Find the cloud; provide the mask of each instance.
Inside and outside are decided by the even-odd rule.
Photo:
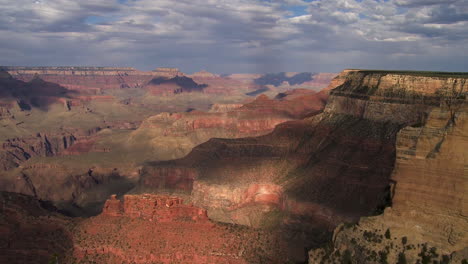
[[[160,66],[176,66],[189,73],[204,68],[217,73],[228,72],[319,71],[338,71],[347,67],[384,68],[403,68],[437,70],[467,70],[468,47],[463,44],[468,42],[468,3],[463,0],[436,1],[432,0],[317,0],[313,1],[291,0],[270,1],[264,0],[157,0],[98,0],[82,1],[60,0],[0,0],[0,53],[2,64],[17,65],[91,65],[132,66],[145,70]],[[443,58],[453,58],[449,62]]]

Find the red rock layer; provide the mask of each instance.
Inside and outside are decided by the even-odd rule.
[[[110,199],[105,202],[102,214],[104,215],[117,216],[124,216],[132,218],[140,218],[151,221],[164,222],[176,222],[182,220],[200,221],[204,222],[208,221],[206,210],[189,205],[184,205],[182,199],[177,197],[172,197],[161,195],[142,194],[144,195],[125,195],[122,201],[117,200],[115,195],[112,195]]]
[[[180,170],[179,178],[194,178],[194,187],[192,194],[196,203],[210,211],[216,211],[218,215],[213,215],[216,219],[224,221],[235,221],[228,214],[238,215],[239,208],[251,206],[251,198],[242,199],[242,194],[257,184],[278,185],[282,187],[282,196],[270,191],[267,196],[273,201],[277,199],[285,201],[279,208],[285,208],[286,212],[302,214],[312,211],[312,218],[326,227],[332,228],[341,221],[356,221],[360,216],[372,214],[384,207],[388,194],[388,187],[395,160],[395,144],[396,134],[403,125],[421,123],[435,99],[440,100],[438,93],[449,87],[459,87],[464,85],[463,79],[440,77],[423,82],[432,87],[427,93],[420,94],[420,85],[412,86],[412,82],[418,82],[425,77],[377,72],[346,71],[338,76],[333,82],[337,86],[333,91],[323,113],[300,121],[288,122],[278,125],[272,133],[261,137],[238,139],[213,139],[196,147],[186,157],[177,160],[151,163],[146,170],[151,171],[165,170],[172,171]],[[254,102],[239,109],[251,109],[258,113],[270,111],[269,105],[275,104],[262,95]],[[141,183],[153,182],[152,173],[142,175]],[[163,182],[163,178],[155,177],[154,181]],[[189,176],[183,172],[191,172]]]
[[[282,249],[283,243],[274,235],[269,235],[265,232],[212,223],[207,217],[205,210],[188,205],[183,205],[181,198],[156,195],[146,194],[142,195],[126,195],[121,202],[114,196],[107,201],[102,214],[81,222],[74,230],[74,255],[68,257],[67,262],[96,261],[102,263],[154,263],[258,263],[262,262],[275,263],[282,263],[287,260]]]

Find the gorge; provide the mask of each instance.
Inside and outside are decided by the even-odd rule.
[[[153,72],[142,72],[129,68],[12,68],[2,72],[3,87],[36,85],[60,87],[61,94],[50,100],[47,110],[41,110],[28,99],[32,109],[23,109],[12,95],[2,97],[2,123],[4,127],[0,180],[3,219],[0,223],[2,261],[18,264],[37,256],[46,261],[54,258],[65,263],[249,263],[391,263],[436,261],[440,263],[461,263],[468,258],[467,176],[466,171],[468,73],[460,73],[362,70],[348,69],[337,75],[317,75],[317,83],[306,74],[283,74],[262,76],[236,75],[223,77],[205,72],[186,75],[175,69],[159,68]],[[247,94],[260,89],[266,91],[254,98]],[[38,243],[42,246],[31,251],[29,243]],[[321,92],[314,89],[317,84],[323,85]],[[329,84],[325,87],[323,78],[329,78]],[[11,137],[12,128],[18,136]]]

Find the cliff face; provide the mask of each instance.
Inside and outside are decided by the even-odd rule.
[[[316,225],[332,228],[342,221],[355,221],[361,216],[375,213],[386,205],[390,194],[389,186],[395,160],[395,144],[397,133],[401,128],[408,125],[425,123],[430,107],[440,104],[440,95],[449,90],[466,88],[465,79],[441,76],[428,78],[415,74],[350,70],[340,74],[331,84],[339,85],[332,90],[327,104],[323,113],[299,121],[287,122],[278,126],[272,133],[261,137],[235,140],[221,139],[214,139],[197,147],[187,156],[178,160],[156,163],[149,166],[152,170],[175,170],[190,171],[195,182],[192,194],[196,203],[208,209],[208,213],[217,212],[210,217],[224,221],[246,224],[263,222],[251,219],[244,221],[239,215],[240,209],[258,205],[264,207],[262,200],[257,204],[254,199],[242,199],[242,193],[248,193],[251,187],[260,184],[277,187],[265,189],[265,194],[270,196],[275,206],[265,211],[278,207],[289,214],[284,221],[296,215],[308,215]],[[429,90],[422,90],[421,81],[429,86]],[[261,215],[261,220],[269,216]],[[183,172],[179,177],[184,178]]]
[[[324,107],[327,95],[323,93],[317,93],[310,91],[304,91],[298,94],[292,92],[279,99],[270,99],[265,96],[260,96],[254,101],[240,106],[236,104],[234,109],[223,113],[218,110],[207,112],[195,111],[183,113],[163,113],[146,119],[137,130],[131,133],[128,144],[132,146],[143,144],[152,148],[156,160],[165,160],[183,157],[194,147],[212,138],[238,138],[252,136],[257,136],[271,132],[275,126],[286,121],[293,120],[320,111]]]
[[[38,77],[45,81],[59,84],[69,89],[78,90],[92,94],[100,93],[101,89],[132,88],[141,88],[145,86],[154,78],[162,78],[167,79],[185,76],[177,68],[158,68],[152,71],[145,72],[129,67],[1,67],[17,79],[24,81],[29,81]]]
[[[6,171],[18,167],[27,160],[34,157],[48,157],[62,155],[68,155],[72,154],[85,153],[91,150],[93,146],[92,136],[101,130],[102,129],[98,127],[89,130],[75,129],[69,132],[51,133],[38,133],[34,136],[27,137],[6,139],[3,143],[0,149],[0,170],[4,170]]]
[[[39,78],[32,78],[26,81],[16,79],[7,72],[0,69],[0,112],[7,114],[6,117],[3,113],[0,117],[1,120],[8,116],[14,119],[9,111],[11,109],[16,105],[20,108],[21,111],[29,111],[33,108],[38,108],[46,111],[50,105],[65,99],[74,97],[77,93],[58,84],[45,81]]]
[[[468,190],[466,168],[466,147],[468,147],[467,110],[466,104],[457,108],[455,123],[453,123],[447,108],[437,108],[431,110],[423,126],[407,126],[398,133],[396,144],[397,156],[392,176],[392,192],[391,207],[386,208],[383,214],[375,217],[361,218],[358,225],[352,226],[347,225],[338,227],[335,231],[333,247],[327,250],[322,249],[310,251],[309,263],[339,262],[345,253],[354,259],[352,263],[362,263],[365,259],[370,263],[377,263],[379,258],[384,256],[388,263],[396,263],[404,259],[409,263],[436,261],[443,263],[461,263],[462,259],[468,259],[468,232],[467,196]],[[373,257],[372,252],[379,252]]]

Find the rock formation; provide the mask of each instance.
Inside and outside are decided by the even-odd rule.
[[[207,213],[206,210],[189,205],[183,204],[183,199],[175,197],[160,195],[142,194],[144,195],[125,195],[122,202],[116,199],[116,195],[113,195],[105,202],[102,214],[112,216],[124,216],[132,218],[140,218],[151,221],[162,222],[173,222],[190,220],[191,221],[208,221]]]
[[[103,263],[231,263],[282,263],[289,262],[284,250],[285,244],[277,235],[263,231],[212,222],[207,218],[205,210],[191,205],[184,204],[180,198],[149,194],[141,195],[125,195],[122,202],[113,196],[107,201],[102,214],[89,218],[70,218],[59,214],[53,206],[29,196],[14,193],[0,192],[0,235],[0,263],[86,263],[90,262]]]
[[[2,69],[8,72],[17,79],[25,81],[29,81],[38,77],[46,81],[59,84],[69,89],[78,90],[93,94],[100,93],[102,89],[129,88],[140,88],[145,86],[152,78],[163,78],[168,79],[185,75],[175,68],[157,68],[150,72],[139,71],[130,67],[7,67],[3,66]]]
[[[265,96],[260,96],[255,100],[241,106],[235,104],[233,109],[224,113],[218,110],[208,112],[194,111],[183,113],[163,113],[146,119],[137,130],[131,133],[128,144],[134,146],[142,144],[153,149],[153,159],[164,160],[183,157],[194,147],[212,138],[236,138],[266,134],[272,131],[275,126],[283,122],[300,118],[319,111],[324,107],[327,95],[323,93],[317,93],[307,90],[297,92],[293,91],[286,94],[280,99],[270,99]],[[143,137],[147,141],[141,141]]]
[[[434,261],[441,263],[462,263],[463,259],[468,260],[468,248],[467,179],[464,170],[466,166],[466,147],[468,147],[467,108],[466,104],[457,110],[455,124],[450,117],[450,111],[445,108],[433,108],[424,123],[417,126],[407,126],[398,133],[396,145],[397,149],[397,157],[395,167],[391,177],[392,187],[391,207],[386,208],[382,215],[362,218],[357,225],[344,224],[335,230],[332,248],[314,250],[310,252],[309,263],[340,263],[346,255],[354,263],[381,263],[383,258],[389,263],[428,263]]]
[[[177,179],[194,179],[192,194],[195,204],[207,209],[209,217],[222,221],[251,225],[271,220],[272,215],[268,213],[279,208],[285,213],[273,216],[284,224],[294,222],[297,217],[307,217],[315,227],[332,229],[341,222],[356,222],[360,216],[378,214],[387,205],[390,193],[391,175],[395,165],[395,144],[398,131],[405,126],[423,124],[431,108],[441,105],[444,91],[454,89],[467,89],[464,77],[438,75],[430,77],[416,73],[394,72],[377,72],[350,70],[339,75],[334,81],[338,86],[330,91],[330,96],[323,113],[297,121],[288,122],[278,125],[272,133],[261,137],[240,139],[213,139],[196,147],[183,159],[153,163],[147,166],[146,171],[178,171]],[[269,188],[263,188],[265,197],[270,197],[273,205],[266,208],[263,202],[244,194],[259,184]],[[170,173],[153,178],[150,174],[143,174],[141,183],[164,182],[164,175],[174,175]],[[253,205],[264,214],[251,214]],[[304,225],[305,221],[299,221],[299,225]]]
[[[266,94],[292,85],[283,81],[276,87],[270,84],[261,87],[245,80],[253,76],[222,77],[204,72],[185,77],[176,69],[160,69],[145,75],[133,69],[84,69],[79,73],[59,72],[79,70],[74,68],[9,69],[25,80],[36,74],[72,85],[88,91],[72,98],[57,97],[65,113],[83,115],[73,107],[86,107],[97,102],[125,108],[129,105],[146,107],[142,100],[135,104],[136,98],[121,98],[122,90],[103,92],[107,88],[146,88],[131,91],[152,97],[146,91],[176,93],[197,91],[198,95],[230,93],[231,85],[243,83],[236,94],[244,96],[251,90],[260,91],[256,99],[242,105],[223,102],[208,112],[191,109],[181,113],[162,113],[146,118],[135,131],[126,130],[136,127],[144,116],[129,120],[116,118],[119,128],[106,121],[101,134],[82,136],[65,128],[59,133],[41,133],[36,137],[12,137],[3,144],[2,165],[7,171],[1,174],[0,184],[3,190],[26,193],[37,198],[65,204],[60,207],[69,213],[90,206],[95,216],[104,201],[103,213],[85,220],[69,220],[74,246],[65,263],[89,260],[102,263],[147,262],[178,263],[283,263],[288,260],[304,261],[304,248],[309,249],[329,240],[333,229],[334,233],[330,247],[309,251],[309,262],[393,263],[438,261],[442,263],[459,262],[466,257],[467,233],[466,168],[466,93],[468,86],[466,74],[388,71],[347,70],[339,74],[324,91],[317,93],[309,89],[283,90],[272,100]],[[24,115],[33,100],[1,101],[1,121],[21,132],[21,122],[11,126],[18,112]],[[126,195],[120,201],[116,195],[105,201],[111,191],[121,196],[136,184],[133,193],[154,192],[160,194]],[[11,224],[18,220],[13,212],[1,231],[9,235]],[[69,245],[62,247],[52,246],[54,252],[67,252]],[[50,226],[37,220],[37,228],[49,230]],[[174,193],[181,195],[194,205],[184,204]],[[296,74],[284,74],[294,84]],[[15,247],[4,246],[10,257]],[[156,160],[138,166],[149,157]],[[71,166],[72,162],[83,164],[80,168]],[[10,83],[12,77],[0,72]],[[239,223],[248,227],[232,226]],[[190,236],[191,241],[180,240]],[[214,223],[210,219],[227,224]]]
[[[176,76],[172,78],[158,77],[154,78],[147,83],[149,84],[145,87],[154,95],[167,95],[183,93],[192,92],[201,92],[209,85],[203,84],[199,84],[194,81],[190,78],[185,76]]]
[[[22,111],[29,111],[33,108],[38,108],[46,110],[50,105],[64,98],[72,98],[76,93],[55,83],[47,82],[39,78],[33,78],[27,82],[15,79],[7,72],[0,70],[0,102],[2,106],[2,112],[12,108],[17,104]]]
[[[189,205],[184,204],[181,198],[160,195],[144,194],[142,195],[124,195],[122,202],[113,196],[106,202],[102,214],[83,221],[74,229],[74,254],[67,257],[67,262],[79,262],[85,260],[99,261],[103,263],[122,263],[126,262],[141,263],[258,263],[262,262],[275,263],[284,263],[287,259],[282,248],[284,246],[278,238],[263,231],[218,224],[210,221],[206,215],[206,210]]]

